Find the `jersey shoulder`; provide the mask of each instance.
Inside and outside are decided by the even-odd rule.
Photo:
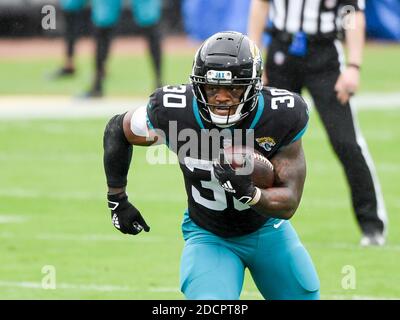
[[[262,119],[260,122],[259,126],[269,127],[273,126],[277,130],[283,135],[285,144],[292,142],[300,138],[304,133],[307,127],[309,118],[309,109],[307,104],[303,98],[298,94],[287,90],[271,87],[264,87],[262,91],[262,96],[264,108]]]
[[[193,97],[192,88],[193,87],[189,84],[175,86],[169,85],[156,89],[150,96],[147,106],[147,119],[149,127],[153,129],[167,130],[169,121],[179,121],[187,117],[188,112],[192,112],[192,101]]]
[[[264,100],[264,104],[266,111],[272,113],[271,110],[279,114],[281,113],[287,115],[293,114],[293,118],[303,113],[309,114],[308,106],[304,99],[297,93],[282,89],[271,87],[264,87],[262,91],[263,96]]]

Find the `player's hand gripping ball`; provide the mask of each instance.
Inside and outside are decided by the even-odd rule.
[[[214,174],[222,188],[233,195],[236,199],[245,204],[252,204],[257,203],[260,195],[260,191],[256,187],[263,189],[273,186],[274,177],[273,166],[264,156],[252,149],[241,146],[235,146],[223,149],[218,158],[214,160],[213,164]]]
[[[251,173],[251,178],[255,186],[264,189],[272,187],[274,183],[274,169],[272,163],[264,156],[258,151],[248,147],[244,146],[230,146],[224,149],[225,160],[229,163],[234,170],[239,171],[243,170],[243,172],[248,171]]]

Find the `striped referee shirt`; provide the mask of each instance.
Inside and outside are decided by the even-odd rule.
[[[270,2],[270,19],[275,30],[291,33],[302,31],[309,35],[319,35],[323,36],[328,34],[332,35],[336,35],[338,31],[342,30],[343,17],[348,13],[365,9],[365,0],[264,0]]]

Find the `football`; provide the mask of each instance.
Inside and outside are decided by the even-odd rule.
[[[274,169],[272,163],[264,156],[258,151],[248,147],[244,146],[230,146],[224,148],[225,161],[227,161],[236,171],[243,170],[251,170],[251,175],[254,185],[262,189],[264,189],[272,187],[274,183]]]

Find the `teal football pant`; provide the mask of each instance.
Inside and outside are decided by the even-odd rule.
[[[60,0],[60,5],[63,10],[69,12],[74,12],[82,10],[86,4],[87,1],[85,0]]]
[[[131,0],[131,5],[133,18],[139,27],[149,27],[158,23],[161,17],[161,0]]]
[[[92,0],[92,21],[97,27],[104,28],[113,27],[118,21],[120,17],[122,6],[122,0]],[[132,16],[139,27],[147,27],[157,24],[161,17],[161,0],[131,0]]]
[[[248,268],[254,281],[262,295],[266,299],[319,299],[319,280],[310,256],[300,241],[294,229],[289,221],[276,219],[269,219],[263,227],[252,233],[244,236],[228,238],[223,238],[211,233],[196,225],[185,212],[182,228],[185,244],[181,260],[181,290],[187,299],[205,299],[230,300],[239,299],[243,284],[245,268]]]
[[[97,27],[102,28],[108,28],[112,27],[117,24],[121,12],[122,0],[91,0],[92,7],[92,11],[91,16],[93,24]]]
[[[122,6],[122,0],[91,0],[92,12],[92,21],[97,27],[104,28],[113,27],[118,21],[120,17]],[[161,0],[131,0],[132,17],[139,27],[148,27],[157,24],[161,17]],[[86,0],[60,0],[60,5],[63,10],[69,12],[74,12],[82,10],[88,1]]]

